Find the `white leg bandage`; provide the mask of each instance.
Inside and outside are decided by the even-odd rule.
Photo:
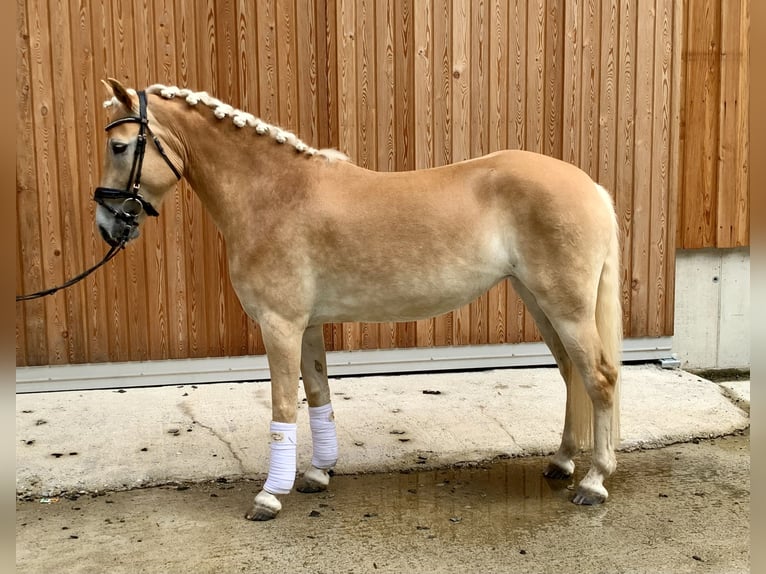
[[[285,423],[272,421],[270,427],[271,438],[270,449],[270,465],[267,479],[263,489],[272,494],[288,494],[292,489],[295,479],[297,465],[296,461],[297,453],[297,425],[293,423]]]
[[[310,426],[312,435],[312,444],[313,448],[312,465],[319,469],[330,469],[336,464],[338,456],[338,445],[334,415],[331,403],[317,407],[309,407]]]

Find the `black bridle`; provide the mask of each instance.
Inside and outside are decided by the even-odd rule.
[[[139,123],[139,128],[130,176],[124,189],[97,187],[93,199],[115,217],[126,223],[126,237],[137,223],[137,219],[142,210],[149,216],[157,217],[159,214],[152,204],[143,198],[140,193],[142,167],[146,148],[147,132],[151,137],[158,151],[179,181],[182,177],[167,155],[160,141],[152,131],[148,124],[146,96],[145,91],[138,91],[139,105],[139,116],[130,116],[118,119],[108,124],[105,128],[107,132],[117,126],[127,123]],[[118,209],[113,207],[106,200],[124,199]]]
[[[130,175],[125,189],[97,187],[93,199],[113,215],[126,224],[122,236],[118,242],[113,244],[102,260],[94,266],[60,285],[34,293],[16,296],[16,302],[34,299],[53,294],[59,290],[70,286],[83,279],[112,259],[126,244],[133,228],[137,226],[139,214],[143,211],[148,215],[155,217],[159,215],[156,209],[140,195],[140,180],[146,145],[147,133],[151,136],[158,151],[179,181],[182,176],[170,160],[156,135],[151,130],[148,123],[146,95],[144,91],[138,91],[139,116],[130,116],[113,121],[104,128],[107,132],[116,126],[126,123],[139,123],[139,130]],[[118,208],[111,207],[106,201],[124,199]]]

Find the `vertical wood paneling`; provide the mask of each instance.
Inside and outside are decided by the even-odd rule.
[[[749,244],[748,114],[749,72],[749,0],[729,0],[718,2],[684,0],[683,5],[686,31],[682,56],[683,72],[680,147],[682,155],[678,179],[678,196],[677,205],[680,218],[677,233],[678,246],[685,248],[718,247],[735,247]]]
[[[113,76],[138,89],[155,81],[203,90],[295,132],[315,146],[337,147],[368,168],[388,171],[439,166],[505,148],[536,150],[580,165],[614,195],[622,234],[624,327],[630,336],[662,335],[672,332],[673,253],[677,237],[684,246],[744,244],[749,240],[746,151],[749,0],[674,3],[669,0],[262,0],[203,0],[199,2],[127,0],[80,2],[17,0],[17,290],[27,292],[57,283],[100,259],[106,249],[94,228],[90,190],[97,185],[104,146],[101,77]],[[146,224],[140,241],[83,284],[45,300],[17,305],[17,365],[238,355],[264,352],[259,327],[245,316],[230,285],[223,240],[187,183],[181,182],[177,193],[163,204],[161,219]],[[346,349],[498,343],[539,340],[537,329],[510,285],[504,281],[471,304],[436,318],[404,324],[335,324],[324,329],[329,349]],[[675,208],[685,216],[677,226]]]

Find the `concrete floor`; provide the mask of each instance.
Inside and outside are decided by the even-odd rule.
[[[434,470],[333,477],[329,492],[311,495],[290,494],[278,519],[263,524],[246,521],[242,516],[258,486],[254,481],[210,482],[189,486],[170,486],[16,504],[16,564],[18,573],[227,573],[242,572],[381,573],[519,572],[530,573],[702,573],[733,574],[750,572],[750,480],[749,431],[738,431],[736,435],[618,454],[619,469],[609,481],[611,498],[600,507],[579,507],[569,502],[571,481],[549,481],[541,477],[546,461],[536,457]]]
[[[639,365],[623,367],[621,440],[617,471],[606,483],[611,498],[601,507],[585,508],[571,504],[571,488],[588,468],[588,453],[579,456],[573,482],[543,480],[544,455],[557,448],[563,420],[564,387],[555,369],[508,369],[480,372],[338,379],[331,382],[340,440],[340,460],[328,493],[283,496],[283,510],[274,522],[252,523],[242,518],[264,480],[267,461],[268,383],[251,383],[16,395],[16,572],[170,573],[243,572],[573,572],[705,572],[726,574],[750,571],[749,380],[712,381],[690,373]],[[299,412],[299,469],[310,456],[305,406]]]

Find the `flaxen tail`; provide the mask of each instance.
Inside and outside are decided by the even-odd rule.
[[[622,312],[620,288],[620,257],[619,230],[613,203],[607,191],[596,183],[596,188],[607,204],[612,215],[612,227],[606,257],[603,264],[598,286],[596,309],[596,324],[602,347],[602,362],[617,370],[617,376],[613,397],[613,406],[612,432],[614,444],[619,444],[620,430],[620,393],[622,338]],[[572,368],[570,389],[573,412],[572,428],[577,444],[582,448],[592,447],[593,427],[592,404],[578,370]]]

